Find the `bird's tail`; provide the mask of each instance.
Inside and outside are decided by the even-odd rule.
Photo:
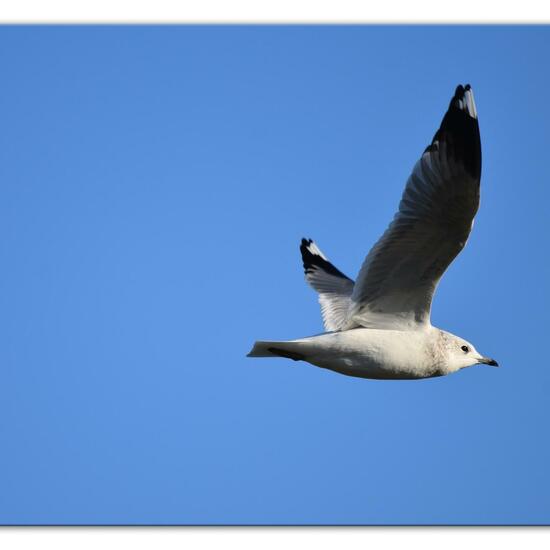
[[[247,357],[282,357],[291,359],[295,361],[305,360],[305,356],[296,350],[297,344],[296,342],[273,341],[257,341],[250,352],[248,353]]]

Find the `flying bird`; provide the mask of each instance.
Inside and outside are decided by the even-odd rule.
[[[472,87],[459,85],[432,141],[414,167],[405,187],[398,210],[386,231],[369,252],[354,282],[333,265],[312,240],[303,239],[300,248],[307,281],[318,293],[326,333],[290,341],[257,341],[248,357],[281,357],[305,362],[346,375],[376,379],[419,379],[446,375],[476,364],[499,365],[495,360],[481,355],[471,343],[460,337],[432,326],[430,316],[433,295],[444,272],[467,242],[479,204],[481,165],[481,146],[477,112]]]

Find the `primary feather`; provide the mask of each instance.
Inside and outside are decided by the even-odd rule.
[[[347,323],[354,283],[331,263],[311,239],[302,239],[300,249],[304,267],[306,280],[319,294],[319,298],[325,329],[329,331],[342,330]]]

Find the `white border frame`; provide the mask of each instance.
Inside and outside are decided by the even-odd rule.
[[[401,23],[540,23],[550,21],[550,4],[539,0],[488,2],[477,0],[462,0],[458,2],[444,2],[440,0],[386,0],[382,1],[350,0],[168,0],[145,1],[141,0],[97,0],[93,1],[59,0],[7,0],[0,7],[0,21],[16,23],[75,23],[238,23]]]
[[[191,2],[168,0],[143,1],[99,0],[88,2],[69,0],[20,0],[0,5],[0,23],[82,23],[86,24],[105,23],[173,24],[178,23],[352,24],[373,23],[406,24],[417,23],[542,23],[550,21],[550,4],[532,0],[483,4],[478,0],[463,0],[451,4],[433,0],[387,0],[370,4],[359,0],[281,0],[269,3],[258,0],[204,0]],[[530,549],[549,548],[550,528],[493,527],[317,527],[134,527],[1,527],[0,532],[0,545],[10,550],[33,548],[63,550],[76,548],[80,550],[114,548],[149,549],[160,544],[163,550],[188,546],[193,549],[216,548],[245,550],[313,547],[317,550],[339,547],[347,550],[362,549],[370,544],[377,550],[390,548],[459,550],[481,548],[515,548],[526,543]]]

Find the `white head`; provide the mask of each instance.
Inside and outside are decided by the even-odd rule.
[[[466,367],[472,366],[478,364],[485,364],[498,367],[498,363],[493,359],[484,356],[479,353],[472,344],[465,340],[450,333],[444,331],[440,331],[442,335],[446,366],[449,372],[454,372]]]

